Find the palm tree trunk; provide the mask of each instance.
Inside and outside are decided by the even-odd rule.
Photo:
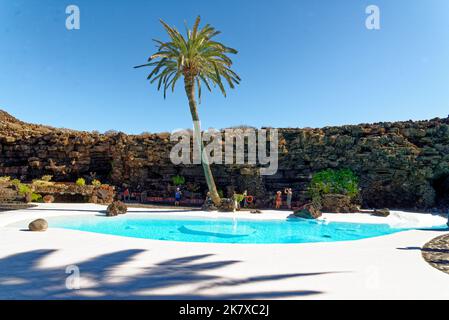
[[[192,118],[194,125],[194,133],[195,137],[194,141],[198,143],[197,147],[200,152],[204,174],[213,203],[217,206],[221,205],[221,200],[218,194],[214,179],[211,170],[208,159],[203,158],[208,156],[205,153],[203,156],[203,143],[201,137],[201,131],[195,96],[195,86],[193,78],[189,77],[185,77],[184,81],[186,93],[189,101],[189,105]]]

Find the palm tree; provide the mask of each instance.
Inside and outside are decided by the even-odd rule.
[[[203,147],[196,97],[196,91],[201,104],[201,83],[211,92],[211,86],[218,87],[226,98],[226,93],[222,79],[223,77],[231,89],[240,82],[240,77],[231,69],[232,61],[227,54],[237,54],[236,50],[226,46],[212,39],[221,33],[207,23],[203,28],[199,29],[200,19],[198,15],[191,31],[187,26],[186,38],[175,28],[169,26],[164,21],[160,20],[165,30],[169,34],[170,41],[166,42],[154,40],[157,44],[157,52],[151,56],[146,64],[137,66],[134,68],[151,67],[151,71],[147,78],[152,83],[158,81],[158,90],[163,89],[165,99],[168,88],[174,91],[177,82],[182,76],[184,80],[184,85],[188,100],[192,119],[194,124],[194,132],[197,143],[197,148],[201,151],[204,174],[214,204],[218,206],[221,202],[210,167],[207,155],[202,153]]]

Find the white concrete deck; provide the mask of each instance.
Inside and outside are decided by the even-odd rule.
[[[275,299],[449,299],[449,276],[431,267],[421,257],[420,247],[429,240],[448,231],[413,230],[380,237],[355,241],[296,244],[227,244],[171,242],[131,238],[51,228],[43,233],[26,232],[7,225],[24,220],[28,222],[41,217],[78,214],[92,214],[105,208],[88,204],[55,204],[49,205],[41,204],[39,208],[0,213],[0,299],[81,299],[85,298],[138,299],[242,299],[250,298]],[[445,219],[436,216],[394,212],[389,218],[379,218],[361,214],[339,215],[325,214],[324,219],[335,221],[345,221],[373,223],[387,223],[400,226],[428,227],[445,223]],[[66,267],[76,265],[80,271],[80,290],[67,290],[66,285]],[[237,213],[238,217],[261,219],[285,218],[288,212],[269,211],[259,215]],[[150,211],[170,215],[172,210],[140,209],[131,209],[129,214]],[[232,216],[228,214],[193,212],[188,215],[209,216]]]

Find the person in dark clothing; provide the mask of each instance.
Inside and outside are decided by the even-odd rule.
[[[180,204],[180,203],[182,196],[182,191],[181,193],[180,188],[177,188],[175,194],[175,206],[179,206]]]

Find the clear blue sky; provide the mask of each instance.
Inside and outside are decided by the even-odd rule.
[[[0,107],[23,120],[83,130],[119,130],[131,133],[167,131],[192,125],[182,85],[164,101],[162,94],[146,81],[147,70],[131,68],[145,61],[154,50],[153,38],[167,39],[157,19],[161,18],[183,30],[184,19],[190,24],[198,14],[222,31],[221,41],[239,50],[234,67],[243,79],[242,84],[224,99],[218,91],[204,96],[199,112],[204,127],[220,128],[241,124],[281,127],[315,127],[366,122],[419,119],[448,116],[449,109],[449,0],[342,0],[280,0],[172,1],[40,0],[0,0]],[[365,28],[365,7],[370,4],[379,5],[381,12],[381,31],[370,31]],[[65,7],[70,4],[79,5],[81,12],[81,30],[69,31],[65,28]]]

